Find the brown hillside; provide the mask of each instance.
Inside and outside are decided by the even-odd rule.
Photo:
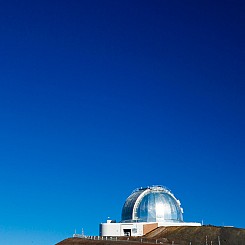
[[[150,232],[143,237],[120,237],[118,241],[102,240],[93,240],[78,238],[69,238],[62,241],[55,245],[86,245],[84,244],[93,245],[137,245],[141,244],[152,245],[157,243],[162,245],[166,244],[195,245],[219,245],[219,239],[220,241],[220,245],[245,245],[245,229],[234,228],[230,227],[199,226],[201,227],[160,227]]]
[[[220,240],[220,245],[245,245],[245,229],[242,229],[230,227],[225,227],[203,226],[200,227],[160,227],[152,231],[145,235],[146,238],[157,239],[166,238],[170,241],[174,241],[176,243],[183,244],[187,244],[196,245],[202,245],[206,244],[207,239],[207,244],[218,245]]]

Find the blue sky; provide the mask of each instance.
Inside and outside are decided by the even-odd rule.
[[[166,185],[181,202],[184,209],[184,220],[216,225],[231,225],[244,228],[245,185],[245,97],[244,50],[245,6],[244,1],[151,1],[139,0],[43,1],[12,0],[0,2],[0,168],[0,244],[48,245],[56,243],[72,235],[76,227],[78,233],[83,228],[86,235],[97,235],[99,223],[105,221],[108,216],[119,221],[123,204],[128,195],[137,187],[155,185]]]

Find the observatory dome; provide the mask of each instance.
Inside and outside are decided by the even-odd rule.
[[[183,210],[180,206],[180,201],[176,199],[174,195],[166,188],[162,186],[151,186],[153,187],[142,188],[136,189],[127,199],[124,204],[122,211],[122,222],[183,222],[183,215],[182,217]]]

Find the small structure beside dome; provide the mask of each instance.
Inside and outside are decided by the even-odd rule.
[[[160,226],[201,226],[201,223],[187,222],[183,222],[183,210],[181,207],[180,201],[176,199],[174,195],[165,187],[161,186],[150,186],[152,187],[140,188],[134,190],[130,196],[126,200],[123,207],[122,212],[122,218],[121,222],[117,223],[111,220],[107,220],[107,223],[100,224],[100,236],[140,236],[144,235],[148,232]]]

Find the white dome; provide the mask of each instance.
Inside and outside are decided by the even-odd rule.
[[[123,207],[122,212],[122,222],[183,222],[183,217],[182,215],[183,211],[181,207],[180,208],[180,203],[168,189],[164,187],[160,186],[154,186],[150,187],[137,189],[128,197]]]

